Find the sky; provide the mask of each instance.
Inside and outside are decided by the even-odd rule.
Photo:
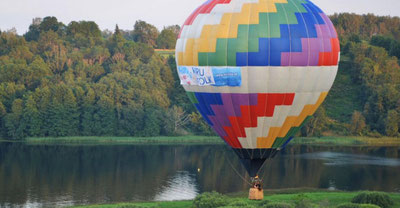
[[[181,25],[194,9],[200,5],[206,0],[0,0],[0,30],[7,30],[16,27],[18,34],[23,34],[28,30],[33,18],[38,17],[55,16],[60,21],[66,24],[72,21],[78,21],[83,20],[96,22],[102,30],[108,29],[113,31],[117,23],[121,30],[132,30],[136,20],[143,20],[154,25],[160,30],[165,26],[178,24]],[[331,14],[343,12],[350,12],[360,14],[372,13],[377,15],[390,16],[400,16],[400,0],[311,0],[327,14]]]

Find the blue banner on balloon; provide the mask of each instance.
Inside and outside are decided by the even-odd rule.
[[[240,67],[201,67],[195,66],[197,67],[180,66],[178,69],[180,79],[182,85],[208,86],[229,86],[233,87],[237,86],[241,86],[242,79],[241,78],[241,71]]]
[[[238,67],[230,67],[228,68],[212,68],[213,77],[215,82],[216,83],[212,86],[241,86],[241,69]]]

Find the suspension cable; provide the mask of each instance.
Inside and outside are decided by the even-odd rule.
[[[246,183],[251,186],[253,185],[247,180],[246,179],[246,178],[239,173],[233,165],[230,160],[229,157],[226,157],[226,151],[224,151],[224,158],[226,158],[228,162],[231,167],[240,178]]]

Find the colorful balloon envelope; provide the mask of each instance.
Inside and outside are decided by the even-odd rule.
[[[176,58],[180,80],[190,99],[206,121],[225,142],[234,149],[251,176],[255,176],[266,159],[271,158],[290,141],[295,134],[313,114],[325,99],[336,77],[340,52],[340,46],[336,31],[331,21],[318,7],[308,0],[208,0],[194,11],[184,23],[176,47]]]

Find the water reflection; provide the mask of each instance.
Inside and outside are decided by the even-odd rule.
[[[189,199],[194,198],[199,192],[216,190],[223,193],[243,191],[249,188],[247,183],[243,181],[231,167],[235,167],[240,174],[245,176],[246,172],[241,166],[235,154],[223,145],[175,146],[155,145],[123,146],[36,146],[14,143],[0,143],[0,207],[12,207],[17,205],[23,207],[44,207],[66,206],[77,204],[95,204],[118,202],[153,200],[166,200]],[[295,146],[287,149],[266,164],[261,175],[265,181],[265,187],[270,189],[305,187],[346,190],[374,190],[400,192],[400,149],[393,147],[389,148],[353,147],[323,147]]]
[[[184,171],[179,171],[171,178],[167,179],[166,184],[160,187],[155,197],[154,198],[155,201],[164,201],[185,200],[189,200],[195,198],[198,193],[199,193],[195,179],[195,175],[188,173],[190,172]]]
[[[323,160],[325,165],[367,165],[386,166],[399,167],[400,165],[400,160],[398,159],[386,158],[382,157],[378,157],[363,155],[358,155],[345,153],[331,152],[319,152],[317,153],[312,153],[299,155],[298,157],[306,159],[308,159]]]

